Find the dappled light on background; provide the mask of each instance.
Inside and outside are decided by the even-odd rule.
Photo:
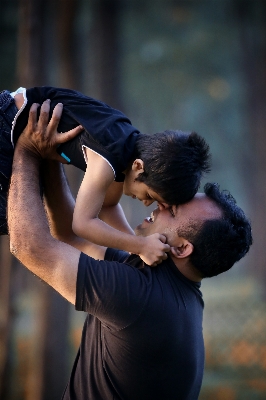
[[[220,78],[213,78],[207,85],[207,89],[209,94],[213,99],[218,101],[222,101],[226,99],[230,96],[230,92],[231,92],[229,83],[224,79]]]

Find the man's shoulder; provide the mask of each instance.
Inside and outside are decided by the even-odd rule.
[[[127,252],[122,250],[118,250],[113,248],[107,248],[105,254],[105,258],[104,256],[105,261],[115,261],[123,263],[129,258],[130,254]]]

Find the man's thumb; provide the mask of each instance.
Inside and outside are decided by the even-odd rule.
[[[72,139],[78,135],[84,128],[80,125],[79,126],[67,132],[58,134],[57,141],[58,144],[64,143]]]

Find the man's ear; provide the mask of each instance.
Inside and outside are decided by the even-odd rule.
[[[171,253],[174,257],[179,259],[189,257],[192,253],[194,249],[194,247],[189,241],[185,240],[180,246],[172,247],[171,248]]]
[[[137,172],[139,173],[143,173],[144,171],[144,161],[140,159],[135,159],[133,163],[132,164],[132,170]]]

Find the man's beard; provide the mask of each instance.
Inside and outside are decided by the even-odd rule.
[[[138,236],[142,236],[141,231],[141,224],[137,226],[134,230],[134,231],[137,237]]]
[[[142,228],[142,224],[139,224],[134,230],[134,231],[137,237],[138,236],[148,236],[148,233],[145,233],[145,230],[148,228]]]

